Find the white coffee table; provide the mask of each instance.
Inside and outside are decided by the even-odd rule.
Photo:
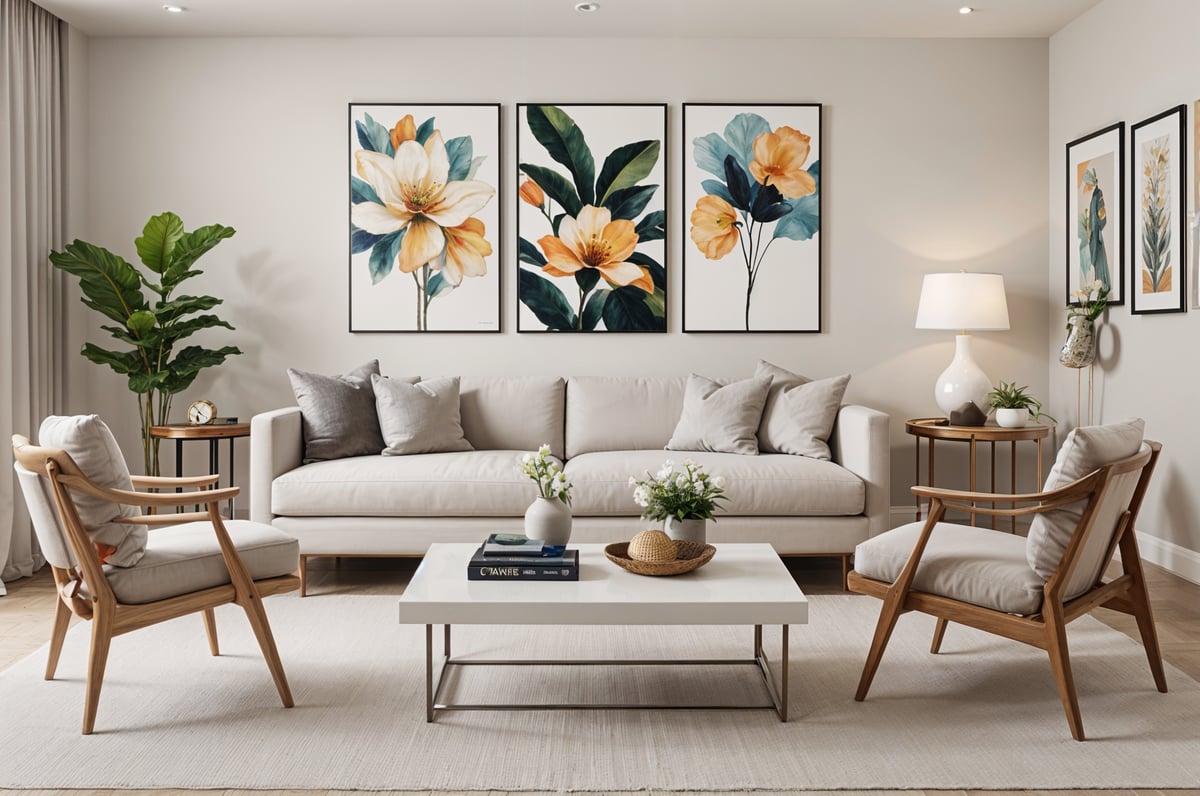
[[[579,549],[580,573],[579,581],[467,581],[467,564],[478,545],[437,543],[430,546],[399,602],[399,622],[426,625],[426,720],[432,722],[438,711],[459,710],[649,709],[775,709],[781,721],[787,721],[789,626],[808,622],[808,601],[770,544],[721,544],[709,564],[691,573],[672,577],[650,577],[631,574],[607,560],[600,544],[570,545]],[[442,700],[443,682],[451,666],[476,665],[751,665],[759,669],[771,704],[738,705],[562,704],[460,704]],[[506,625],[753,625],[753,657],[744,659],[675,660],[671,659],[603,660],[458,660],[451,658],[451,626],[455,624]],[[762,625],[780,625],[782,635],[780,673],[777,683],[762,645]],[[434,680],[433,625],[444,625],[442,668]]]

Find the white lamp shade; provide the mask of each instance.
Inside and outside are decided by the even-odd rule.
[[[990,330],[1006,330],[1010,328],[1003,278],[1001,274],[959,272],[928,274],[924,277],[915,327],[925,329]]]

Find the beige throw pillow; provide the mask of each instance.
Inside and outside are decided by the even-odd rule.
[[[758,448],[765,453],[783,453],[825,460],[832,459],[828,442],[850,378],[849,374],[814,381],[764,361],[759,361],[755,376],[770,377],[772,381],[758,431]]]
[[[101,487],[131,491],[133,487],[126,461],[108,426],[95,414],[75,416],[49,416],[42,422],[38,437],[40,446],[64,450],[69,455],[87,478]],[[121,567],[132,567],[144,556],[147,540],[147,527],[111,522],[117,518],[141,516],[140,507],[119,504],[72,489],[71,496],[83,527],[97,544],[105,563]]]
[[[371,380],[375,395],[379,423],[386,446],[382,451],[384,456],[473,450],[473,446],[465,439],[461,421],[458,377],[435,378],[414,384],[388,379],[375,374]]]
[[[757,456],[758,448],[756,433],[771,383],[771,378],[758,376],[723,386],[717,382],[702,376],[690,374],[686,387],[682,413],[666,449],[670,450],[723,452]]]
[[[1131,419],[1112,424],[1076,428],[1069,433],[1044,484],[1044,491],[1058,489],[1087,475],[1102,466],[1136,454],[1143,443],[1144,421],[1140,419]],[[1048,579],[1057,567],[1081,518],[1084,503],[1081,502],[1037,515],[1031,524],[1026,545],[1026,558],[1031,567],[1042,577]]]

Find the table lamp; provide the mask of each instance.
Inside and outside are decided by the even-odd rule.
[[[957,272],[926,274],[922,286],[915,327],[921,329],[957,329],[955,357],[937,381],[935,391],[936,402],[953,424],[960,425],[982,425],[986,419],[988,407],[987,394],[992,388],[991,382],[972,356],[971,338],[967,331],[1006,330],[1010,328],[1002,274]]]

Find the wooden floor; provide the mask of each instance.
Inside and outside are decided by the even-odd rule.
[[[1200,680],[1200,588],[1148,563],[1147,573],[1164,658],[1194,679]],[[0,671],[46,644],[53,612],[54,586],[48,570],[44,569],[33,577],[6,584],[10,594],[0,599]],[[309,565],[309,593],[319,600],[322,593],[401,594],[418,562],[412,559],[312,559]],[[363,792],[331,790],[289,790],[285,791],[249,790],[204,791],[172,790],[119,791],[115,790],[81,790],[61,791],[0,789],[0,796],[38,796],[61,793],[77,796],[195,796],[199,793],[226,796],[359,796]],[[810,559],[789,559],[789,569],[807,594],[840,593],[840,564],[836,560]],[[1058,796],[1119,793],[1123,796],[1200,796],[1200,790],[1051,791],[909,791],[905,793],[935,796],[966,796],[970,794],[1054,794]],[[1136,626],[1131,618],[1101,608],[1092,616],[1136,639]],[[808,791],[805,796],[869,796],[896,791]],[[414,796],[428,791],[374,791],[371,796]],[[502,796],[505,791],[470,791],[471,796]],[[684,791],[661,792],[665,796],[684,796]],[[628,796],[651,796],[655,791],[642,791]],[[518,796],[537,796],[537,792],[523,792]],[[448,796],[448,792],[437,792],[439,796]]]

